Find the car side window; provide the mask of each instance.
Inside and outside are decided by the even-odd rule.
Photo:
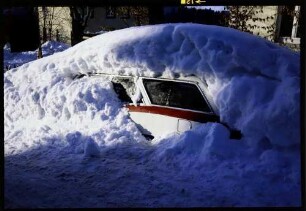
[[[143,79],[143,83],[152,104],[187,109],[206,112],[211,112],[211,110],[205,99],[201,93],[199,89],[195,84],[184,82],[180,82],[161,80],[147,79]]]
[[[114,90],[116,93],[118,97],[122,102],[127,103],[132,103],[132,101],[130,97],[127,93],[122,84],[120,83],[112,82],[113,84]]]
[[[135,84],[133,80],[133,78],[126,78],[116,77],[112,79],[112,83],[115,91],[118,97],[122,102],[127,103],[132,103],[132,99],[136,92],[136,89]]]

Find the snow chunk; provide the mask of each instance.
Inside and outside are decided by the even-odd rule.
[[[229,159],[239,154],[241,149],[243,146],[243,142],[229,139],[229,133],[228,129],[224,126],[218,123],[206,123],[186,132],[181,136],[174,136],[166,137],[161,141],[154,143],[158,146],[157,155],[157,159],[165,160],[174,160],[181,165],[186,166],[196,166],[216,160],[222,160]]]
[[[99,147],[92,138],[88,137],[83,141],[85,141],[84,156],[85,157],[99,157],[100,155]]]

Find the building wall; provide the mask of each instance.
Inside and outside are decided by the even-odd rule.
[[[254,8],[254,13],[252,17],[252,18],[247,21],[248,29],[254,34],[265,38],[271,41],[274,41],[275,37],[276,28],[276,24],[278,11],[278,6],[258,6]]]
[[[109,18],[107,17],[106,8],[100,7],[98,7],[94,9],[93,17],[90,18],[88,22],[88,24],[85,30],[86,33],[86,31],[91,32],[98,32],[102,30],[113,29],[120,29],[128,27],[133,25],[134,21],[133,18],[129,17],[131,18],[122,19],[116,15],[113,18]]]
[[[69,7],[40,7],[38,8],[39,20],[40,35],[41,43],[42,43],[48,40],[54,40],[62,42],[69,44],[71,44],[71,33],[72,27]]]
[[[232,25],[240,30],[247,31],[271,41],[277,43],[282,46],[285,46],[293,50],[298,51],[300,47],[300,29],[299,25],[300,19],[300,6],[292,6],[286,9],[292,10],[292,12],[284,12],[282,6],[240,6],[238,11],[242,17],[245,17],[246,23],[246,28],[242,29],[235,25],[235,18],[238,17],[236,7],[230,13],[230,18],[229,25]],[[246,18],[245,14],[251,14]]]
[[[101,31],[108,31],[125,28],[137,25],[136,20],[130,12],[125,15],[119,12],[121,7],[113,8],[114,16],[112,17],[109,16],[109,12],[110,8],[104,7],[95,7],[94,10],[92,17],[88,20],[88,24],[84,32],[93,33]],[[133,7],[129,7],[130,11],[134,8]]]

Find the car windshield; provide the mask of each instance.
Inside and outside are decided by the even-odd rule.
[[[187,109],[206,112],[211,112],[211,110],[199,89],[195,84],[184,82],[180,82],[161,80],[147,79],[143,79],[143,83],[152,104]]]

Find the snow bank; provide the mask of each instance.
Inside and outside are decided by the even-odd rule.
[[[3,49],[4,53],[4,69],[11,69],[15,67],[21,66],[21,65],[37,59],[37,50],[33,51],[23,52],[19,52],[11,53],[10,45],[6,44]],[[46,43],[42,44],[42,53],[44,57],[47,56],[51,55],[55,53],[63,51],[71,47],[67,45],[67,44],[55,41],[47,41]]]
[[[42,49],[43,56],[48,56],[58,52],[61,52],[69,48],[70,46],[64,43],[56,41],[50,40],[52,41],[48,41],[41,45]]]
[[[260,38],[228,28],[191,24],[167,24],[129,28],[107,33],[92,38],[62,52],[26,64],[18,68],[8,71],[4,75],[4,103],[5,157],[11,157],[46,145],[48,154],[63,153],[99,158],[103,155],[107,158],[107,149],[119,158],[132,155],[150,166],[152,162],[164,171],[182,172],[196,172],[195,180],[191,180],[190,184],[205,185],[213,190],[220,188],[227,199],[236,201],[238,205],[288,205],[299,205],[300,169],[300,106],[300,61],[299,54],[280,47]],[[222,125],[215,123],[205,124],[186,132],[182,136],[171,134],[150,143],[144,139],[133,122],[129,119],[128,114],[117,97],[110,82],[102,78],[83,78],[76,80],[71,79],[77,74],[89,72],[149,76],[172,77],[176,74],[189,75],[196,75],[206,82],[212,98],[219,110],[221,120],[242,131],[244,138],[237,142],[230,140],[228,130]],[[197,205],[216,205],[190,197]],[[241,190],[240,194],[233,196],[231,190],[236,187]],[[273,181],[264,196],[259,194]],[[179,181],[187,175],[183,174],[178,177]],[[55,159],[45,155],[44,159]],[[210,178],[215,178],[213,183],[209,182]],[[274,198],[281,199],[277,203]],[[173,173],[171,178],[178,176]]]
[[[91,136],[99,146],[109,145],[110,143],[133,140],[144,140],[140,133],[136,127],[127,116],[127,111],[122,109],[122,106],[113,90],[110,82],[105,81],[98,79],[85,78],[78,81],[66,80],[55,72],[49,70],[43,73],[44,77],[36,77],[41,79],[33,81],[22,74],[17,75],[12,79],[20,86],[18,90],[8,78],[6,78],[4,90],[6,90],[4,105],[6,109],[5,119],[5,150],[6,154],[19,153],[34,147],[41,145],[49,144],[50,139],[44,139],[49,136],[58,136],[57,141],[63,146],[69,145],[72,148],[80,146],[74,146],[76,141],[83,145],[83,140],[89,139],[83,136]],[[71,141],[70,133],[81,133],[82,135],[82,140]],[[15,73],[22,73],[24,65],[22,67]],[[84,145],[80,152],[84,152]],[[33,138],[38,140],[33,142]],[[67,136],[67,141],[64,140]],[[52,143],[55,140],[51,139]]]

